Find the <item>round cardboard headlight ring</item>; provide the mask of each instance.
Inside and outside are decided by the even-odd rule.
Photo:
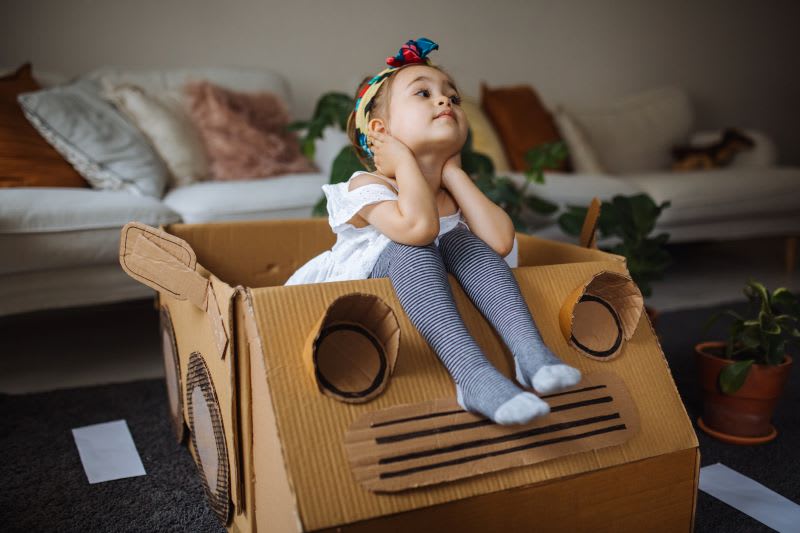
[[[629,276],[609,271],[603,271],[594,275],[586,282],[577,287],[567,298],[561,308],[559,319],[561,331],[569,345],[585,356],[596,360],[607,361],[615,358],[620,354],[626,340],[630,339],[634,333],[643,309],[644,301],[640,290]]]
[[[337,400],[348,403],[362,403],[377,397],[385,388],[396,363],[400,338],[400,326],[394,311],[376,295],[363,293],[351,293],[340,296],[332,302],[312,329],[306,343],[304,358],[320,392]]]

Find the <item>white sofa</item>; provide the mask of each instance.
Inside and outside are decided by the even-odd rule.
[[[39,310],[148,298],[153,292],[125,275],[117,260],[120,229],[127,222],[135,219],[154,226],[182,221],[192,223],[226,220],[309,217],[314,204],[321,198],[321,185],[328,182],[332,161],[347,140],[343,132],[329,128],[317,146],[315,161],[321,172],[235,182],[203,182],[168,190],[162,199],[134,195],[126,192],[88,189],[22,188],[0,190],[0,316]],[[655,231],[669,231],[672,241],[731,239],[759,236],[794,236],[800,234],[800,169],[747,165],[734,168],[679,174],[665,171],[628,173],[624,175],[579,172],[574,174],[545,173],[545,185],[529,185],[529,190],[560,205],[587,205],[594,195],[606,200],[617,194],[647,193],[658,202],[670,200],[673,206],[665,211]],[[178,69],[166,71],[123,71],[105,68],[89,73],[87,77],[112,75],[144,86],[177,87],[188,79],[203,78],[235,90],[269,90],[284,97],[291,114],[293,103],[288,81],[275,71],[225,68]],[[535,234],[565,242],[575,239],[562,233],[553,218],[532,217],[539,228]],[[522,184],[524,175],[511,172],[512,179]],[[64,81],[56,76],[48,76],[51,83]]]

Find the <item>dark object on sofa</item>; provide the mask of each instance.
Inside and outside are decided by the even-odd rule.
[[[674,147],[671,153],[675,161],[672,166],[672,170],[679,171],[701,169],[707,169],[726,166],[739,151],[751,149],[755,144],[752,139],[736,128],[726,128],[720,140],[710,145],[702,146],[683,145]]]

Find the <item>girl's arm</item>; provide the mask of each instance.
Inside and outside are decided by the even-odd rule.
[[[447,162],[443,171],[442,184],[451,194],[461,209],[464,217],[471,231],[489,245],[501,258],[506,256],[512,251],[515,234],[515,230],[512,220],[506,212],[484,195],[467,174],[460,167],[460,154]]]
[[[393,241],[409,245],[424,246],[434,241],[439,232],[439,220],[435,198],[412,152],[400,141],[390,135],[377,132],[372,132],[373,147],[377,169],[386,176],[394,177],[398,186],[398,201],[381,202],[363,207],[358,214]],[[354,180],[361,178],[368,179],[369,175],[361,175]]]

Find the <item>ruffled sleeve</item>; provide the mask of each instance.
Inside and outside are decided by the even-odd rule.
[[[346,182],[333,185],[322,185],[323,190],[327,198],[327,207],[329,215],[329,223],[333,231],[337,233],[346,228],[346,223],[364,206],[388,200],[398,200],[398,195],[384,185],[373,183],[356,188],[352,191],[348,191],[349,184]]]

